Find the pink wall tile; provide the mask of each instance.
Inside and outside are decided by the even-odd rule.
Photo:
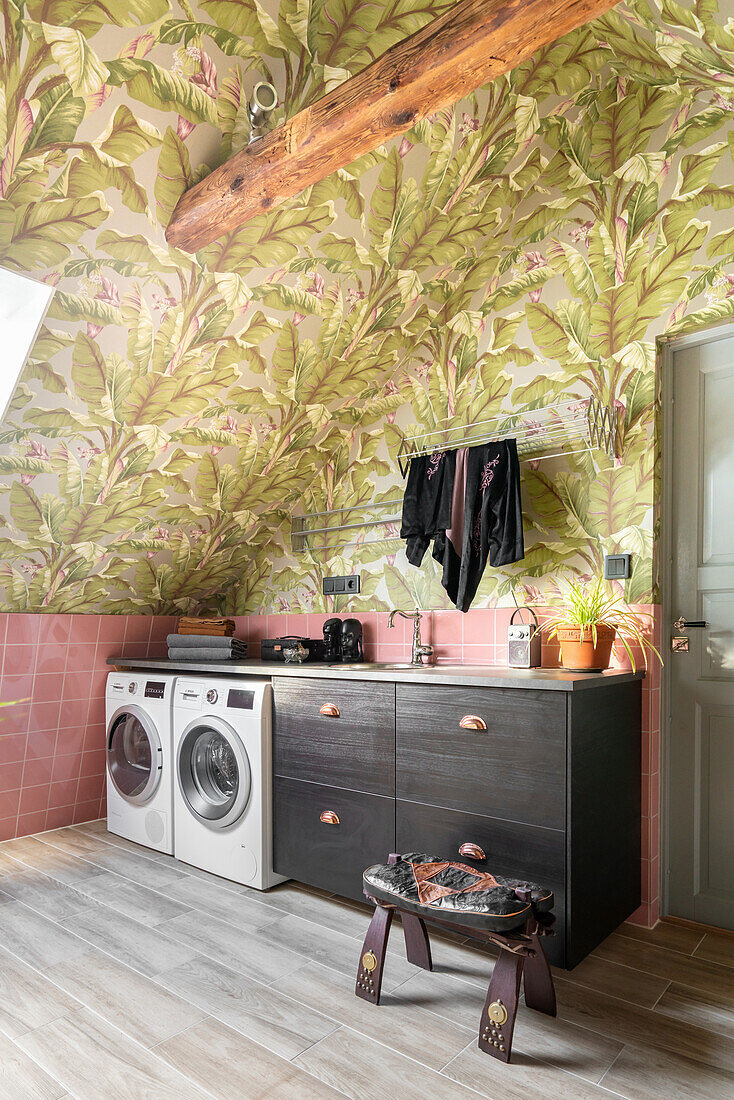
[[[74,815],[74,805],[72,803],[58,808],[50,807],[47,812],[44,828],[48,830],[61,828],[72,824]]]
[[[9,764],[0,765],[0,791],[6,791],[18,789],[22,786],[23,766],[23,762],[14,762]]]
[[[17,761],[23,761],[25,757],[27,741],[27,734],[0,734],[0,765]]]
[[[3,715],[2,730],[3,734],[7,734],[26,733],[29,727],[31,708],[31,702],[20,702],[15,705],[3,708]]]
[[[98,636],[98,644],[102,644],[118,642],[124,640],[127,621],[127,617],[123,615],[105,615],[100,617]]]
[[[33,786],[50,782],[53,768],[54,757],[42,757],[34,759],[32,758],[25,761],[22,783],[24,787]]]
[[[651,919],[651,906],[647,903],[643,903],[627,920],[628,923],[643,927],[651,927],[654,922]]]
[[[80,773],[81,777],[104,775],[106,762],[105,748],[91,750],[83,753],[82,757]]]
[[[77,671],[84,672],[90,672],[95,668],[96,662],[96,644],[89,642],[83,642],[81,643],[69,643],[67,651],[66,667],[66,671],[73,672]]]
[[[40,730],[34,729],[28,732],[26,752],[26,759],[33,758],[42,758],[54,755],[57,737],[58,729],[54,728],[49,730]]]
[[[31,729],[48,730],[54,730],[58,728],[61,705],[60,701],[48,702],[39,702],[33,701],[31,705],[31,710],[30,725]]]
[[[6,675],[2,677],[2,682],[0,688],[0,696],[4,702],[13,702],[23,700],[29,701],[34,694],[34,677],[32,673],[26,673],[18,675]]]
[[[20,797],[20,786],[16,790],[0,791],[0,818],[4,819],[12,815],[17,815]]]
[[[33,696],[34,701],[41,702],[57,701],[61,700],[65,684],[64,675],[61,673],[42,673],[35,676],[32,686]]]
[[[72,615],[41,615],[39,623],[39,634],[38,638],[40,646],[46,646],[50,644],[59,643],[64,645],[68,642],[71,632]]]
[[[45,830],[46,825],[47,809],[37,811],[25,814],[19,814],[17,827],[19,836],[27,835]]]
[[[15,613],[7,616],[7,628],[4,635],[5,644],[9,646],[29,645],[35,647],[39,639],[40,622],[41,616],[35,614]]]
[[[59,755],[55,757],[52,778],[54,782],[66,780],[79,777],[82,758],[82,753]]]
[[[461,645],[463,632],[462,613],[457,611],[434,611],[432,615],[432,645]]]
[[[467,613],[463,618],[462,624],[463,628],[463,643],[473,645],[494,645],[496,638],[496,612],[491,609],[478,609]]]
[[[462,657],[463,663],[471,664],[492,665],[496,663],[496,659],[495,646],[491,644],[472,644],[470,645],[464,644],[462,648]]]
[[[86,722],[89,709],[89,700],[85,698],[65,701],[60,709],[59,719],[58,724],[59,728],[65,728],[83,726]]]
[[[125,643],[143,643],[147,644],[150,637],[152,620],[151,616],[140,615],[136,616],[127,616],[127,621],[125,635]]]
[[[4,652],[3,671],[4,676],[12,675],[33,674],[35,667],[37,649],[35,645],[13,643],[5,646]]]
[[[71,618],[71,626],[69,640],[73,643],[81,643],[83,642],[96,644],[99,631],[100,620],[100,616],[92,615],[73,615]]]
[[[401,616],[395,616],[392,627],[388,627],[389,617],[389,613],[379,613],[377,619],[377,640],[379,646],[386,645],[402,645],[405,639],[407,625],[407,621]]]
[[[57,735],[55,751],[57,755],[70,754],[80,752],[84,750],[86,735],[86,728],[83,724],[75,727],[59,728]]]
[[[444,645],[434,642],[434,656],[437,663],[449,662],[454,663],[461,663],[463,659],[463,650],[461,645]]]
[[[81,776],[78,782],[76,798],[77,803],[81,802],[86,803],[94,801],[98,804],[105,781],[104,775]]]
[[[47,783],[39,786],[26,786],[22,789],[19,806],[19,814],[25,814],[43,810],[44,814],[48,806],[50,784]]]
[[[73,805],[76,799],[76,794],[79,781],[75,778],[72,779],[51,783],[49,795],[49,808],[55,808]]]
[[[35,669],[36,673],[65,673],[68,650],[68,644],[64,642],[49,641],[41,646],[38,651]]]
[[[81,803],[77,802],[74,808],[73,823],[75,824],[96,819],[98,815],[99,800],[95,800]]]

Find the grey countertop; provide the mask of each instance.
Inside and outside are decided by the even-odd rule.
[[[198,662],[176,662],[165,659],[110,657],[106,663],[120,668],[161,670],[193,674],[217,674],[230,676],[297,677],[332,679],[348,679],[410,683],[428,683],[472,687],[506,687],[568,691],[585,690],[614,683],[622,683],[642,679],[645,672],[608,670],[604,672],[580,674],[559,669],[537,669],[523,670],[503,667],[462,664],[443,664],[416,668],[369,662],[348,666],[313,663],[298,665],[249,659],[241,661]]]

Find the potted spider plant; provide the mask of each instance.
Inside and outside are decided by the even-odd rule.
[[[549,606],[557,611],[541,625],[549,638],[556,637],[560,646],[562,667],[570,671],[597,672],[608,668],[615,638],[619,638],[630,659],[633,670],[637,667],[630,643],[637,644],[641,650],[647,668],[647,653],[652,653],[662,662],[659,652],[651,643],[645,629],[646,625],[640,615],[628,609],[621,592],[610,590],[601,577],[587,585],[572,581],[567,583],[565,594]]]

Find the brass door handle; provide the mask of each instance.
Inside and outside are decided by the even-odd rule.
[[[468,842],[463,844],[459,848],[459,855],[468,858],[476,860],[486,860],[486,855],[482,848],[476,844]]]
[[[339,717],[340,713],[339,709],[334,703],[324,703],[320,708],[320,714],[324,716],[335,717]]]
[[[691,621],[686,620],[682,615],[673,624],[678,631],[687,630],[692,628],[705,629],[709,627],[709,623],[705,620]]]
[[[329,810],[323,810],[320,815],[320,821],[325,824],[336,825],[340,825],[340,820],[336,812]]]
[[[464,715],[461,719],[459,724],[462,729],[487,730],[487,725],[484,719],[476,715]]]

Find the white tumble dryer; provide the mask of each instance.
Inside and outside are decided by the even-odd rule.
[[[268,681],[249,679],[230,679],[182,677],[177,680],[174,694],[173,721],[176,780],[174,794],[175,844],[176,858],[219,876],[263,891],[284,880],[272,870],[272,687]]]
[[[165,674],[114,672],[109,674],[106,685],[106,731],[107,821],[110,832],[163,853],[173,854],[173,774],[172,699],[175,676]]]

